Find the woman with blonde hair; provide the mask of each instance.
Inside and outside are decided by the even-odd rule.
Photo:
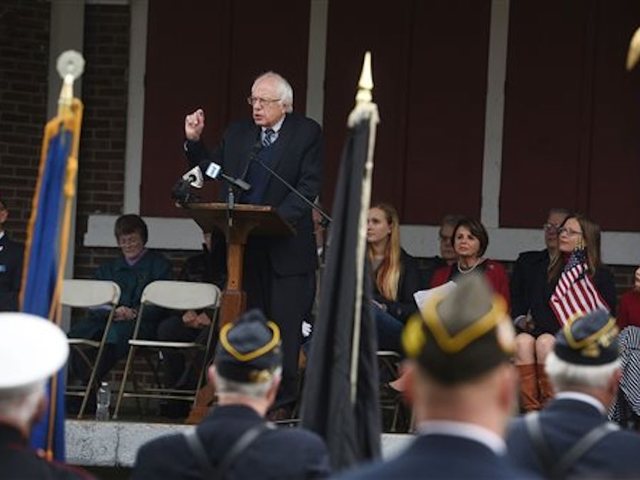
[[[565,267],[574,253],[580,252],[587,267],[586,274],[595,288],[599,297],[609,308],[611,315],[615,315],[616,295],[614,279],[607,267],[602,264],[600,252],[601,235],[599,226],[581,214],[571,214],[564,221],[558,230],[558,254],[546,262],[542,263],[532,275],[530,290],[531,303],[530,310],[525,318],[516,319],[516,326],[522,331],[516,338],[516,350],[515,361],[520,377],[520,397],[521,407],[523,411],[539,410],[553,395],[553,391],[544,369],[545,359],[554,346],[554,336],[561,326],[561,322],[552,309],[551,300]]]
[[[419,289],[418,271],[416,261],[401,248],[400,242],[399,218],[396,209],[387,203],[378,203],[370,208],[367,221],[367,250],[373,278],[373,294],[374,312],[378,333],[378,349],[385,350],[401,351],[400,335],[404,324],[410,315],[418,311],[412,294]]]

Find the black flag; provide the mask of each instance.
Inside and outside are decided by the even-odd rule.
[[[375,132],[375,124],[369,117],[356,123],[350,130],[342,156],[340,173],[332,213],[333,217],[321,290],[319,316],[315,324],[310,355],[307,367],[302,409],[302,425],[322,436],[327,443],[333,469],[339,470],[380,455],[380,419],[378,375],[376,355],[377,343],[376,332],[371,308],[370,275],[364,259],[364,246],[372,167],[370,147],[371,134]]]

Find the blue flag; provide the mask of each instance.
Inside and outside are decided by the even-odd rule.
[[[60,228],[63,208],[63,189],[65,184],[68,160],[73,147],[73,132],[68,130],[61,121],[56,133],[45,144],[44,162],[40,167],[40,174],[34,200],[26,255],[25,272],[22,293],[22,311],[51,319],[55,313],[52,307],[58,273],[60,244]],[[47,390],[48,409],[42,420],[32,430],[31,445],[37,449],[41,449],[57,460],[64,461],[64,394],[65,390],[63,369],[49,382]]]

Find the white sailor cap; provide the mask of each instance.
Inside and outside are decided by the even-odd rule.
[[[0,313],[0,397],[11,397],[30,392],[37,385],[58,371],[65,364],[69,351],[67,339],[62,330],[50,321],[34,315],[23,313],[11,312],[9,313]]]

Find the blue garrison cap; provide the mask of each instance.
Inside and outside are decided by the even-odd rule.
[[[597,310],[580,317],[567,324],[557,333],[554,351],[558,357],[568,363],[579,365],[602,365],[614,362],[619,356],[618,331],[615,319],[605,310]]]
[[[271,379],[275,370],[281,367],[282,361],[280,330],[274,322],[268,321],[260,310],[254,309],[243,314],[236,322],[227,324],[221,329],[215,359],[215,365],[219,375],[229,380],[245,383],[262,383]]]

